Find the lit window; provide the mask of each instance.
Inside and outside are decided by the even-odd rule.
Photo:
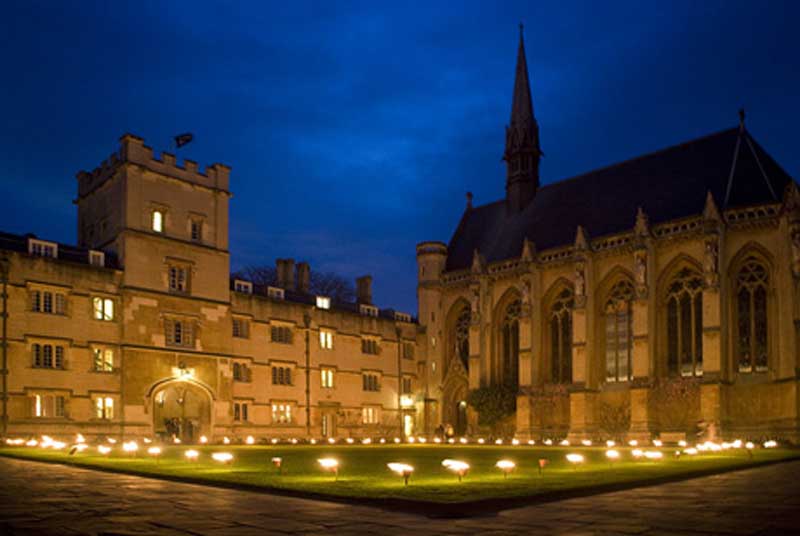
[[[376,392],[380,391],[379,379],[377,374],[362,374],[362,390],[365,391]]]
[[[272,403],[272,424],[286,424],[292,422],[292,411],[291,404],[287,403]]]
[[[238,338],[249,338],[249,323],[246,319],[238,318],[233,318],[233,337]]]
[[[178,266],[170,266],[168,272],[168,280],[169,290],[173,292],[185,293],[188,292],[189,286],[189,268]]]
[[[93,348],[94,366],[94,370],[98,372],[112,372],[114,369],[114,353],[113,349],[107,348]]]
[[[94,320],[113,321],[114,319],[114,301],[108,298],[94,297],[93,302]]]
[[[272,385],[292,385],[292,371],[291,367],[279,366],[272,366]]]
[[[37,394],[30,397],[31,403],[31,414],[33,417],[46,418],[53,418],[66,417],[66,398],[61,395],[45,395]]]
[[[379,416],[380,408],[372,406],[366,406],[362,408],[362,423],[366,425],[377,424],[379,423]]]
[[[334,369],[330,368],[321,368],[321,387],[324,388],[330,389],[334,387]]]
[[[51,258],[57,258],[58,254],[58,245],[55,243],[30,238],[28,244],[28,248],[29,254],[42,257]]]
[[[736,328],[736,340],[735,349],[739,373],[764,372],[768,370],[768,353],[769,348],[768,329],[769,274],[766,265],[754,256],[749,256],[745,260],[735,280],[736,296],[735,300]]]
[[[105,256],[103,252],[97,251],[89,251],[89,261],[90,265],[98,267],[104,267],[105,261]]]
[[[59,345],[33,343],[32,348],[32,357],[33,367],[37,368],[60,369],[64,369],[64,347]]]
[[[605,343],[606,365],[606,382],[629,381],[632,377],[632,305],[634,293],[632,284],[627,281],[620,281],[611,290],[605,305]]]
[[[689,377],[702,375],[702,302],[703,280],[701,274],[688,268],[683,268],[671,280],[667,289],[666,308],[667,332],[667,363],[668,373],[672,376],[682,376]]]
[[[159,210],[155,210],[152,212],[151,223],[151,227],[154,232],[162,233],[164,228],[164,215],[163,211]]]
[[[320,343],[320,348],[330,350],[333,348],[333,332],[329,330],[321,329],[319,333]]]
[[[267,292],[268,297],[274,299],[283,300],[285,296],[284,289],[279,288],[275,287],[268,287]]]
[[[235,280],[234,285],[234,290],[237,292],[247,294],[252,294],[252,283],[247,281]]]
[[[363,338],[362,341],[362,353],[367,354],[375,355],[379,354],[380,350],[378,340],[370,338]]]
[[[109,397],[95,397],[95,418],[109,420],[113,419],[114,409],[114,402],[113,398]]]
[[[322,309],[330,309],[331,301],[329,297],[320,296],[316,296],[316,307]]]

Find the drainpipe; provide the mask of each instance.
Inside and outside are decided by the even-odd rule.
[[[7,307],[7,287],[9,271],[9,259],[5,254],[0,260],[0,278],[2,278],[2,431],[1,436],[6,437],[8,429],[8,389],[7,380],[8,374],[7,351],[7,320],[8,316]]]
[[[306,438],[311,438],[311,419],[310,372],[310,334],[311,316],[309,312],[305,312],[303,319],[305,327],[305,397],[306,431]]]

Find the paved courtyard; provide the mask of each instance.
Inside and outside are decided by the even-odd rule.
[[[364,507],[222,489],[99,472],[56,465],[0,458],[0,535],[51,535],[71,534],[124,535],[164,534],[170,535],[343,534],[417,535],[426,534],[705,534],[800,534],[800,461],[681,482],[509,510],[487,517],[443,520]]]

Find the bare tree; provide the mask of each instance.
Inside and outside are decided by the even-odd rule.
[[[316,272],[312,270],[310,276],[310,293],[318,295],[331,297],[334,301],[353,302],[356,295],[353,283],[340,275],[332,272]],[[267,265],[268,266],[252,265],[245,267],[233,274],[234,278],[242,279],[263,286],[277,286],[277,272],[275,266]]]

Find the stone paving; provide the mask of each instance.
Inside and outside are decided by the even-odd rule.
[[[177,483],[141,477],[119,475],[57,465],[0,458],[0,535],[163,535],[368,534],[416,536],[424,534],[552,534],[575,535],[604,534],[688,534],[693,535],[800,534],[800,462],[786,463],[687,481],[507,510],[492,516],[445,520],[366,507]]]

